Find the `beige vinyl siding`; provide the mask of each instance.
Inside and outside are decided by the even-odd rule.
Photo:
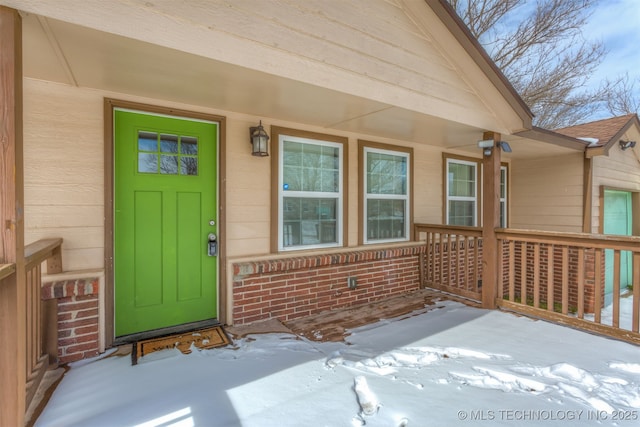
[[[597,233],[601,233],[600,224],[600,191],[601,187],[605,187],[613,189],[624,190],[632,192],[640,192],[640,144],[636,145],[635,148],[622,151],[617,143],[611,147],[607,156],[599,156],[593,157],[593,183],[592,232]],[[632,126],[621,139],[640,142],[640,131]],[[638,216],[637,210],[633,215]],[[634,200],[639,200],[637,195]],[[632,209],[636,209],[635,205]]]
[[[510,169],[511,177],[510,228],[572,232],[581,232],[583,216],[583,157],[582,153],[568,155],[521,160],[514,160]]]
[[[52,237],[64,237],[63,256],[65,270],[74,270],[103,267],[104,253],[104,173],[102,99],[98,94],[88,91],[74,90],[61,85],[47,84],[26,79],[24,86],[24,159],[25,199],[25,242],[29,243],[41,238]]]
[[[25,79],[24,137],[25,155],[25,226],[27,243],[46,237],[63,237],[64,271],[104,268],[104,148],[103,101],[106,97],[213,114],[226,117],[226,148],[227,178],[226,235],[223,239],[229,257],[269,254],[270,249],[270,175],[270,160],[251,156],[247,129],[262,119],[268,131],[272,125],[327,134],[326,129],[281,120],[260,118],[227,111],[214,110],[88,89],[83,89],[55,83]],[[358,168],[357,139],[365,139],[414,149],[414,217],[416,222],[440,223],[442,214],[442,156],[440,148],[426,144],[438,144],[442,141],[429,140],[419,144],[350,133],[342,133],[348,139],[349,163],[346,171],[349,181],[348,214],[348,246],[356,246],[358,242]]]
[[[483,128],[507,127],[514,131],[522,126],[522,122],[425,2],[397,0],[371,0],[360,2],[313,0],[302,1],[291,0],[261,1],[258,8],[255,0],[228,0],[211,3],[185,3],[177,8],[175,2],[149,2],[145,0],[114,0],[107,2],[92,1],[80,9],[74,2],[9,1],[9,6],[98,30],[228,63],[377,101],[385,104],[456,121],[463,117],[466,123]],[[102,87],[101,73],[90,64],[72,67],[75,79],[83,86]],[[79,64],[83,52],[67,52],[69,64]],[[65,37],[64,30],[51,23],[61,37]]]

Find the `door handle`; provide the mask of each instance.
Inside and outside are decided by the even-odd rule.
[[[208,233],[208,256],[213,257],[218,255],[218,245],[217,238],[216,234],[212,233]]]

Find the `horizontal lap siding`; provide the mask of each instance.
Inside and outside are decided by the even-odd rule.
[[[332,309],[368,303],[387,297],[419,289],[419,256],[424,250],[424,245],[413,245],[409,247],[384,250],[362,250],[329,255],[286,258],[276,260],[234,263],[233,290],[233,324],[243,324],[271,318],[277,318],[286,321]],[[357,277],[357,287],[354,291],[347,287],[347,277]]]
[[[383,93],[378,90],[369,94],[384,102],[403,104],[407,96],[416,96],[414,101],[426,106],[420,99],[435,99],[471,116],[491,116],[485,105],[430,38],[405,13],[399,6],[387,1],[348,2],[306,1],[302,2],[289,0],[261,2],[258,8],[253,0],[220,2],[217,8],[209,4],[195,5],[177,10],[172,3],[156,3],[148,10],[172,16],[190,26],[211,29],[213,39],[216,33],[228,34],[240,41],[247,41],[260,48],[290,55],[294,63],[282,63],[282,72],[296,74],[288,77],[307,79],[311,76],[310,70],[318,67],[333,69],[334,73],[325,73],[325,81],[309,82],[331,88],[352,90],[356,87],[367,88],[366,81],[388,86],[389,90]],[[138,7],[145,9],[149,3],[139,2]],[[394,88],[404,90],[393,95]]]
[[[608,156],[599,156],[593,158],[593,169],[594,173],[593,182],[593,205],[592,232],[596,233],[600,232],[601,223],[600,218],[601,211],[600,206],[601,187],[605,187],[633,192],[640,192],[640,155],[637,154],[640,150],[638,147],[624,151],[623,152],[616,143],[610,150]],[[636,132],[621,139],[640,140],[640,135]],[[637,229],[634,234],[638,234]],[[636,153],[632,151],[636,149]],[[633,209],[637,209],[634,205]]]
[[[583,209],[583,163],[582,154],[576,153],[570,155],[532,159],[513,160],[511,170],[510,206],[511,210],[509,227],[514,228],[553,231],[582,232]]]

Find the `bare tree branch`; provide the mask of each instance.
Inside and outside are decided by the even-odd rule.
[[[582,29],[586,23],[595,0],[449,0],[475,37],[479,40],[496,63],[534,113],[534,123],[538,126],[551,129],[572,125],[588,119],[606,96],[604,89],[590,91],[586,86],[587,81],[606,53],[602,44],[585,41],[582,35]]]

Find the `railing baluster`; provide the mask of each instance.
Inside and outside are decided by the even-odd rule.
[[[527,262],[527,246],[526,242],[522,241],[520,243],[520,252],[521,256],[520,269],[521,276],[520,277],[520,293],[521,303],[527,306],[527,286],[526,288],[527,280],[527,270],[526,266]]]
[[[569,262],[568,247],[563,245],[562,250],[562,314],[566,315],[568,314],[569,296]]]
[[[499,256],[498,269],[497,273],[498,277],[498,298],[501,299],[504,297],[504,267],[503,263],[504,257],[504,249],[503,240],[499,238],[497,250],[500,255]]]
[[[601,279],[602,271],[602,249],[595,249],[594,252],[595,259],[594,280],[595,297],[594,300],[594,320],[597,324],[601,323],[602,299],[602,283]]]
[[[633,299],[632,303],[633,307],[632,314],[632,331],[638,333],[640,324],[640,252],[634,252],[633,257]]]
[[[470,278],[470,271],[469,273],[470,265],[469,255],[470,256],[469,246],[471,242],[471,237],[467,236],[466,235],[464,242],[465,242],[464,257],[464,272],[463,279],[467,284],[471,283]]]
[[[473,273],[473,288],[477,290],[478,288],[479,277],[482,277],[478,270],[478,266],[480,261],[480,243],[481,239],[478,237],[474,237],[474,244],[473,267],[472,271]]]
[[[540,308],[540,243],[535,243],[534,246],[534,267],[533,265],[534,270],[533,297],[533,304],[535,308]]]
[[[615,327],[619,327],[620,323],[620,274],[621,254],[621,250],[614,250],[613,273],[613,316],[612,325]]]
[[[554,245],[550,244],[547,247],[547,307],[549,311],[555,312],[555,302],[554,298],[555,294],[554,268],[555,254],[555,249]]]
[[[577,316],[580,320],[584,318],[584,295],[585,265],[584,258],[585,254],[585,250],[582,246],[578,250],[578,260],[577,283],[578,300],[577,303]]]
[[[509,301],[514,302],[515,300],[515,241],[510,239],[509,244]]]

